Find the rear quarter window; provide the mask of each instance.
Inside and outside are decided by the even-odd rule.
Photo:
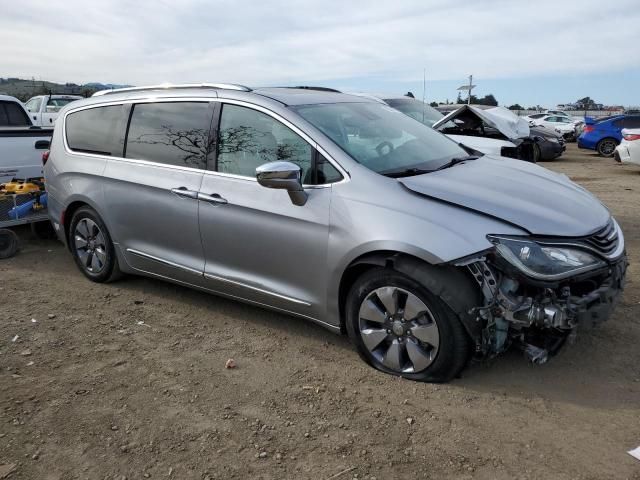
[[[17,127],[32,126],[31,122],[21,106],[20,106],[14,102],[8,102],[0,102],[0,127]]]
[[[70,149],[78,152],[98,154],[110,156],[122,156],[127,119],[128,107],[123,105],[90,108],[71,113],[66,116],[65,128],[67,143]]]

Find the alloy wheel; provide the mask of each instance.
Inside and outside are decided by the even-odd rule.
[[[612,155],[616,148],[617,144],[612,140],[603,140],[600,147],[600,153],[603,155],[607,156]]]
[[[100,273],[104,268],[107,262],[107,250],[104,235],[97,224],[89,218],[82,218],[76,225],[74,233],[74,247],[77,255],[81,263],[85,270],[93,274]]]
[[[376,289],[369,293],[362,303],[359,310],[359,332],[365,347],[376,360],[385,367],[397,373],[418,373],[429,367],[436,358],[440,342],[439,329],[431,312],[425,303],[413,293],[397,287],[385,286]]]

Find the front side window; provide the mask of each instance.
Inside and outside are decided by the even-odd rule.
[[[125,154],[126,158],[151,161],[176,166],[204,169],[206,164],[206,157],[208,149],[208,136],[211,123],[212,111],[208,102],[163,102],[159,103],[137,104],[133,107],[127,138]]]
[[[99,107],[82,110],[67,115],[65,126],[67,142],[71,149],[80,152],[112,156],[122,156],[128,109],[123,105],[110,106]]]
[[[289,161],[301,167],[303,184],[313,184],[312,161],[313,148],[306,141],[288,127],[268,115],[253,109],[230,104],[225,104],[222,109],[220,122],[217,163],[217,171],[232,174],[249,177],[255,177],[257,167],[269,162],[280,161]]]
[[[365,103],[343,103],[304,105],[293,107],[302,117],[320,130],[355,160],[366,167],[378,173],[390,175],[400,171],[415,169],[431,171],[443,166],[456,158],[468,157],[468,153],[450,139],[389,106],[371,102]]]

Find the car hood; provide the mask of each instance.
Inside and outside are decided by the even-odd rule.
[[[432,128],[438,130],[449,122],[468,112],[470,112],[488,125],[494,128],[500,132],[508,139],[512,139],[525,138],[529,136],[529,125],[527,121],[507,109],[503,107],[497,107],[486,109],[482,109],[472,105],[465,105],[448,114],[433,124]]]
[[[518,226],[535,235],[573,237],[589,235],[606,225],[610,217],[609,211],[596,197],[564,176],[527,162],[485,155],[479,159],[465,162],[443,170],[421,175],[398,179],[405,187],[414,192],[492,216]]]

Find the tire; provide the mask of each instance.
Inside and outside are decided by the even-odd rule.
[[[0,259],[6,259],[11,257],[16,254],[19,248],[19,240],[17,235],[14,231],[7,229],[0,229]]]
[[[533,154],[532,163],[537,163],[541,161],[542,159],[542,155],[540,146],[537,143],[533,145]]]
[[[613,156],[616,146],[617,148],[618,142],[613,138],[608,137],[599,141],[596,147],[597,152],[602,156],[609,157]]]
[[[82,207],[74,213],[70,226],[68,238],[71,251],[77,266],[84,275],[93,282],[102,283],[113,281],[121,276],[113,243],[105,224],[96,212],[89,207]]]
[[[356,280],[347,297],[345,307],[347,332],[362,359],[371,366],[383,372],[416,381],[437,382],[446,382],[456,377],[469,361],[471,354],[471,341],[459,318],[443,301],[422,285],[413,279],[392,269],[376,267],[366,272]]]

